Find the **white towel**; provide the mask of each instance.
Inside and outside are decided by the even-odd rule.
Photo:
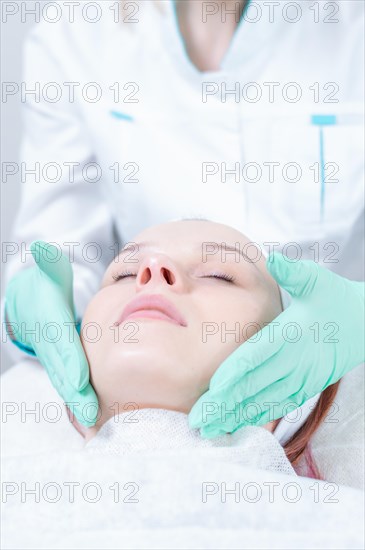
[[[143,409],[132,412],[123,413],[108,420],[102,427],[96,436],[85,446],[88,453],[111,454],[123,456],[133,453],[153,452],[166,453],[183,450],[191,452],[198,450],[207,456],[207,460],[215,458],[257,468],[279,472],[290,475],[296,475],[285,454],[283,449],[272,434],[264,428],[251,426],[245,427],[232,434],[227,434],[214,439],[202,439],[197,429],[191,430],[188,423],[188,416],[184,413],[162,409]]]

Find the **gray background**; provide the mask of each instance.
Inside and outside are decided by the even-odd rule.
[[[16,82],[20,84],[22,80],[23,52],[23,45],[25,37],[34,23],[29,16],[23,24],[18,16],[8,17],[7,23],[1,21],[1,82]],[[19,148],[22,132],[22,115],[19,106],[19,100],[16,96],[1,104],[1,162],[19,162]],[[11,177],[6,184],[2,178],[1,185],[1,242],[12,240],[12,229],[20,198],[20,183],[18,177]],[[3,373],[13,362],[1,345],[1,369]],[[4,294],[4,271],[5,265],[2,258],[1,283],[1,298]]]

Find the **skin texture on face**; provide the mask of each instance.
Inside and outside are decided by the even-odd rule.
[[[199,397],[208,389],[210,379],[219,366],[239,345],[280,314],[282,308],[278,287],[266,270],[265,259],[258,248],[238,231],[225,225],[201,220],[171,222],[151,227],[136,236],[112,262],[105,273],[100,289],[88,305],[82,322],[81,338],[90,367],[91,382],[98,396],[101,412],[97,427],[116,414],[136,408],[160,408],[188,413]],[[175,307],[184,321],[145,317],[143,313],[135,313],[121,322],[123,309],[135,299],[151,295],[163,296]]]

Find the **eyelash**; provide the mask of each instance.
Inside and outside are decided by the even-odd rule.
[[[233,283],[235,282],[235,277],[232,277],[234,276],[223,273],[213,273],[213,274],[206,276],[201,277],[204,278],[214,278],[224,280],[228,282]],[[126,271],[115,275],[112,277],[117,283],[118,281],[130,276],[136,276],[136,275],[130,272]]]
[[[223,273],[214,273],[208,276],[204,276],[207,278],[215,278],[227,281],[228,282],[233,283],[235,282],[235,278],[231,275],[230,275]]]
[[[132,276],[136,275],[130,272],[127,271],[120,273],[111,277],[117,282],[122,279],[129,276]]]

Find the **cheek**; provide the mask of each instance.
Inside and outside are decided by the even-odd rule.
[[[236,294],[226,294],[224,298],[216,296],[212,303],[207,304],[200,316],[201,324],[197,330],[198,337],[197,356],[201,362],[196,368],[200,371],[202,384],[209,384],[210,379],[223,361],[248,339],[260,330],[266,320],[264,313],[265,309],[265,296],[246,291],[243,296],[242,290]]]
[[[112,325],[117,315],[116,310],[115,301],[109,296],[101,291],[93,299],[89,304],[86,310],[82,321],[81,330],[81,341],[85,351],[88,360],[92,376],[94,372],[104,361],[110,347],[110,344],[113,340],[113,330]]]
[[[208,302],[204,304],[204,310],[200,314],[202,336],[217,341],[217,344],[222,344],[226,346],[236,347],[247,339],[260,328],[265,317],[264,313],[265,309],[264,297],[255,292],[240,289],[236,292],[226,293],[221,296],[217,294]]]

